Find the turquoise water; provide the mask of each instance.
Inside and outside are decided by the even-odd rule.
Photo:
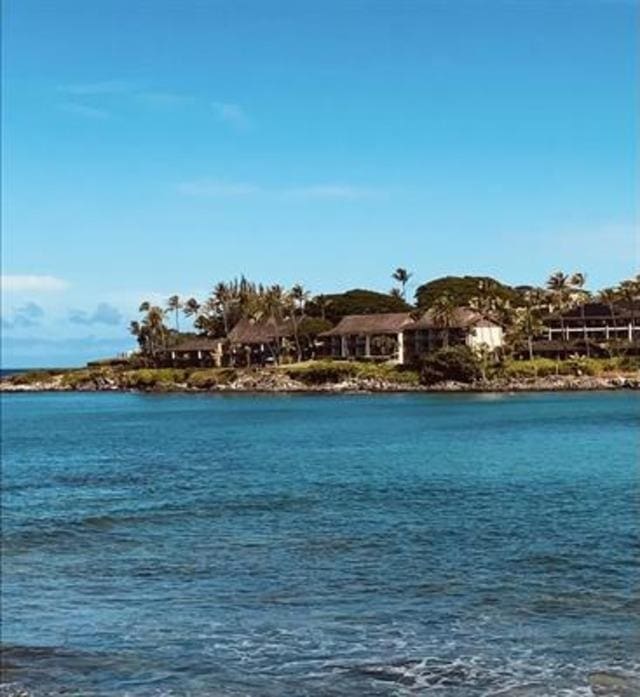
[[[640,398],[631,392],[505,396],[223,396],[104,394],[15,394],[2,398],[3,495],[2,624],[5,670],[0,694],[66,695],[212,695],[266,697],[288,695],[440,695],[447,696],[636,694],[640,676],[639,611],[638,426]]]

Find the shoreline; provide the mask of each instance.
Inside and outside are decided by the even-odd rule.
[[[294,379],[283,372],[269,370],[259,372],[241,373],[229,381],[199,386],[175,380],[133,385],[125,379],[126,373],[98,371],[84,375],[81,371],[66,371],[23,382],[20,375],[4,377],[0,382],[0,393],[107,392],[154,394],[235,394],[386,394],[421,393],[430,394],[453,393],[477,393],[574,392],[640,390],[640,372],[593,376],[558,375],[526,378],[498,378],[468,383],[448,381],[427,385],[389,380],[354,377],[338,381],[327,381],[311,384]]]

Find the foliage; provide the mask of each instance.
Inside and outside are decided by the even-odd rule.
[[[217,368],[215,369],[198,369],[191,372],[188,377],[187,381],[187,385],[192,388],[201,389],[210,389],[233,382],[238,376],[238,371],[231,368]]]
[[[398,366],[382,363],[347,361],[321,360],[296,364],[281,368],[289,377],[308,385],[334,384],[353,379],[366,379],[379,381],[392,384],[400,384],[407,385],[418,384],[418,376],[417,372]]]
[[[50,370],[35,370],[27,372],[13,375],[8,378],[12,384],[21,385],[30,385],[49,380],[53,376],[60,373],[62,371]]]
[[[429,309],[438,298],[444,295],[448,296],[453,304],[457,306],[468,306],[473,299],[477,297],[480,289],[490,290],[495,297],[503,301],[516,305],[520,303],[520,294],[514,289],[490,277],[466,276],[462,277],[454,276],[446,276],[428,282],[418,287],[415,294],[417,306],[422,309]]]
[[[324,317],[335,325],[343,316],[357,314],[373,314],[403,312],[411,311],[411,307],[401,298],[374,291],[361,289],[353,289],[343,293],[318,296],[307,304],[307,315],[315,317]]]
[[[478,358],[468,346],[456,346],[454,347],[445,347],[426,355],[421,359],[420,368],[420,378],[422,383],[429,385],[448,380],[467,383],[472,382],[480,377],[481,373]]]

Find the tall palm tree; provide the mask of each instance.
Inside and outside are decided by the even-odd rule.
[[[540,314],[542,307],[542,303],[543,299],[539,293],[532,291],[524,293],[522,306],[515,308],[513,326],[516,336],[521,335],[526,341],[529,355],[529,359],[533,360],[534,356],[533,339],[542,332],[543,326]]]
[[[398,267],[392,274],[392,278],[398,282],[401,286],[400,290],[402,299],[406,299],[406,286],[412,276],[412,274],[402,267]]]
[[[632,327],[630,336],[632,341],[636,325],[636,307],[640,298],[640,276],[636,276],[635,278],[623,281],[618,285],[618,295],[621,302],[628,306],[630,313],[631,327]]]
[[[175,312],[175,324],[176,332],[179,332],[179,311],[183,308],[183,304],[179,296],[176,294],[170,297],[167,301],[167,310]]]
[[[569,280],[569,284],[574,296],[579,303],[581,317],[581,321],[583,328],[583,337],[585,344],[587,357],[590,357],[590,346],[586,324],[585,307],[586,302],[590,299],[590,293],[585,289],[586,277],[585,273],[577,272],[572,274]]]
[[[186,317],[197,317],[200,311],[201,306],[197,299],[193,297],[184,302],[183,308],[183,312]]]
[[[289,314],[292,324],[297,353],[297,360],[302,361],[302,349],[299,334],[299,326],[304,318],[306,305],[310,297],[310,293],[300,284],[295,284],[291,289],[288,295],[290,303],[288,315]]]
[[[561,271],[557,271],[551,275],[547,281],[547,285],[553,310],[558,313],[561,327],[561,340],[566,343],[564,313],[569,309],[571,288],[570,276]]]
[[[445,348],[449,346],[449,337],[450,329],[455,318],[456,306],[451,296],[447,293],[442,293],[434,302],[431,308],[433,315],[434,324],[441,329],[442,343]]]

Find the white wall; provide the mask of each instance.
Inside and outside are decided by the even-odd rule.
[[[467,343],[471,348],[478,348],[483,344],[487,346],[491,351],[501,347],[504,342],[504,333],[502,327],[496,326],[476,327],[468,334]]]

